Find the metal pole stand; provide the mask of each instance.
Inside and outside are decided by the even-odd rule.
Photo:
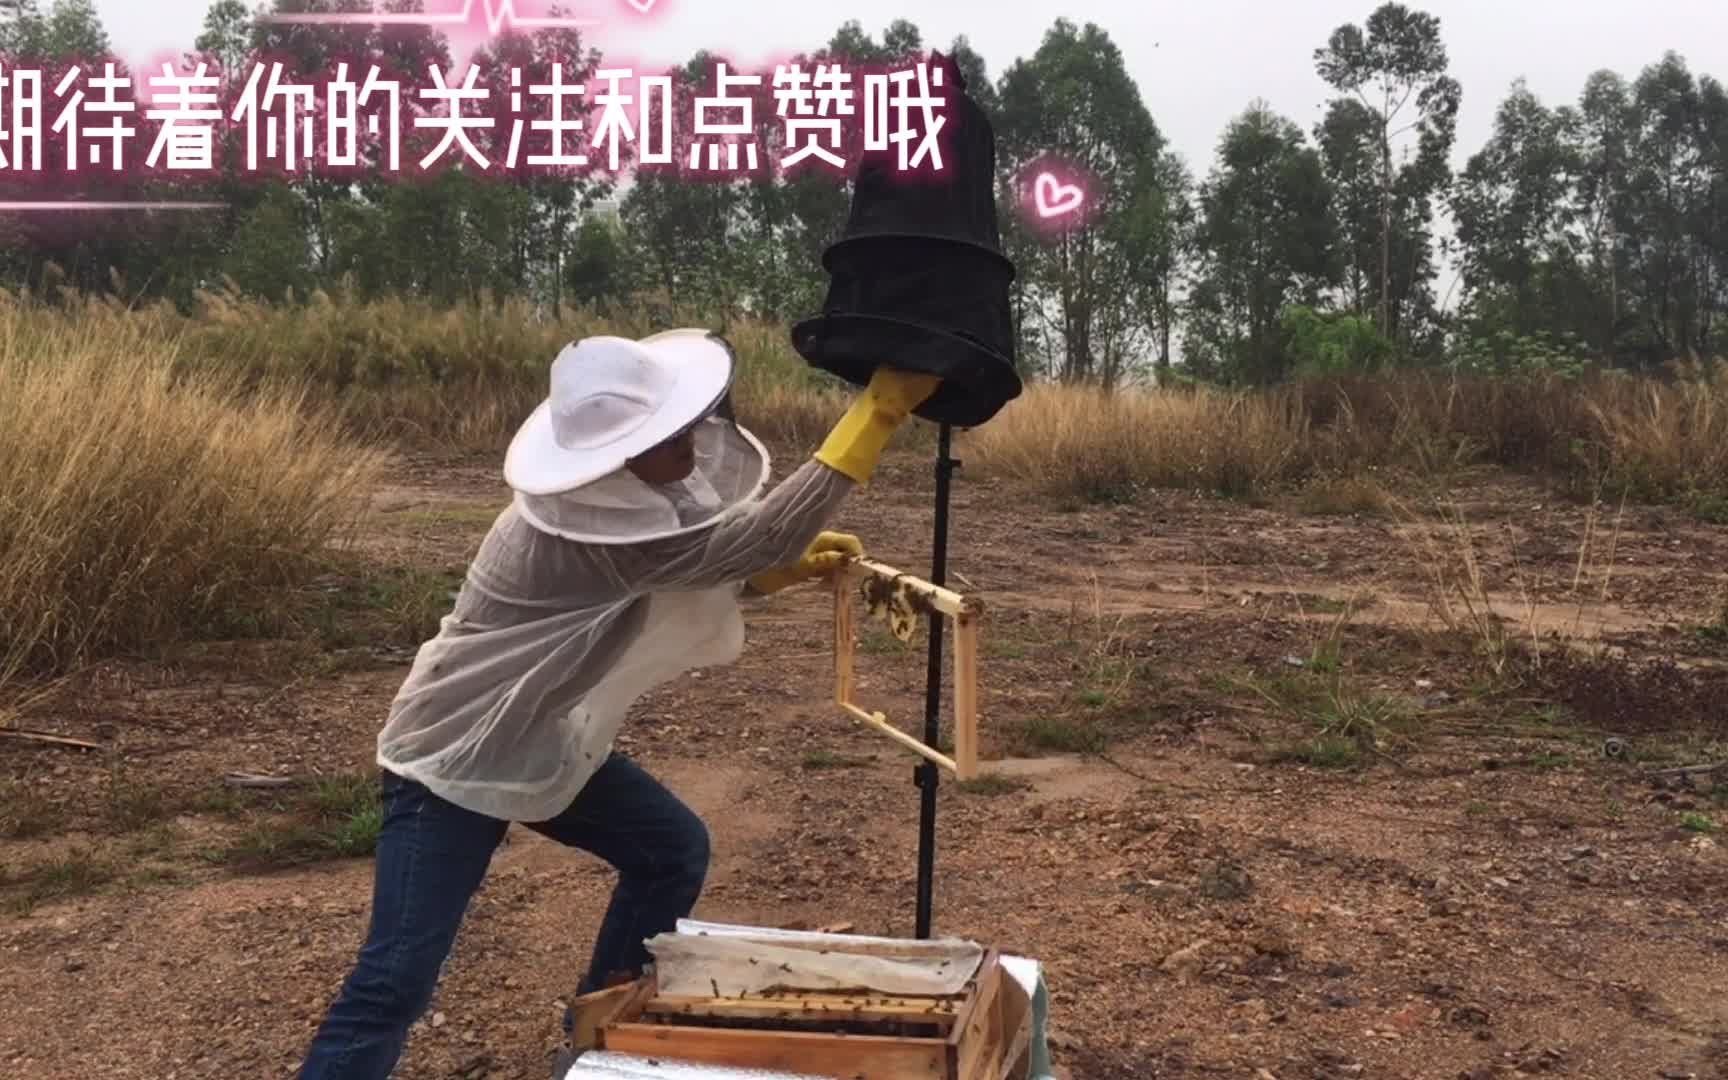
[[[916,939],[927,940],[932,936],[932,920],[936,801],[940,770],[934,762],[924,761],[915,768],[914,783],[921,791],[916,922]],[[951,425],[941,424],[939,430],[937,459],[935,465],[935,510],[931,584],[945,586],[950,487],[952,472],[962,464],[951,457]],[[932,748],[939,745],[945,619],[933,617],[930,622],[924,742]]]

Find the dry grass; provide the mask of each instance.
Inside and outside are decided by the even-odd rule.
[[[1247,496],[1306,484],[1317,512],[1381,512],[1383,483],[1406,479],[1444,482],[1462,467],[1499,466],[1546,475],[1573,496],[1681,501],[1704,511],[1728,494],[1728,363],[1679,368],[1666,380],[1601,375],[1583,380],[1456,378],[1437,373],[1307,381],[1261,392],[1234,393],[1194,388],[1105,394],[1093,388],[1036,385],[988,425],[964,439],[968,454],[985,467],[1052,492],[1100,501],[1121,501],[1146,488],[1164,487]]]
[[[20,672],[62,672],[95,655],[162,644],[261,607],[280,589],[306,579],[324,546],[352,523],[379,459],[344,435],[335,419],[292,392],[241,392],[232,374],[182,366],[182,342],[152,323],[112,312],[51,319],[17,302],[0,303],[0,512],[0,683]]]
[[[964,454],[997,473],[1056,492],[1079,495],[1098,501],[1124,501],[1143,488],[1162,487],[1244,494],[1299,477],[1306,470],[1308,425],[1288,396],[1235,394],[1201,390],[1106,393],[1089,387],[1036,385],[984,427],[963,438]]]
[[[1686,502],[1707,518],[1728,504],[1728,363],[1678,365],[1659,379],[1617,376],[1492,378],[1422,372],[1309,380],[1266,391],[1236,393],[1193,387],[1105,394],[1092,388],[1036,384],[985,427],[960,438],[969,455],[986,469],[1071,497],[1120,502],[1151,486],[1257,496],[1309,487],[1316,509],[1378,513],[1376,487],[1413,478],[1444,481],[1463,466],[1492,465],[1545,474],[1572,494]],[[497,299],[443,309],[413,298],[362,300],[319,292],[298,304],[269,304],[220,289],[201,293],[194,311],[182,313],[165,304],[127,310],[109,300],[71,295],[13,305],[18,331],[33,337],[157,335],[177,341],[180,368],[237,376],[250,388],[298,386],[318,407],[334,406],[351,431],[421,446],[496,453],[544,393],[547,368],[564,343],[595,333],[640,337],[676,325],[713,325],[706,312],[645,309],[603,315],[575,308],[554,316],[517,299]],[[803,450],[819,442],[850,398],[850,389],[802,361],[781,324],[744,320],[715,326],[733,345],[741,362],[734,400],[742,422],[775,445]],[[929,439],[930,425],[910,425],[900,442]]]
[[[1588,509],[1568,580],[1549,580],[1521,560],[1510,521],[1503,530],[1472,526],[1456,502],[1444,502],[1423,513],[1398,498],[1388,498],[1400,526],[1400,534],[1415,564],[1423,568],[1429,614],[1445,632],[1470,646],[1492,684],[1504,684],[1521,673],[1540,672],[1546,651],[1557,636],[1573,642],[1596,640],[1601,627],[1586,626],[1587,613],[1597,612],[1611,599],[1619,541],[1626,508],[1623,502],[1608,520],[1594,504]],[[1538,596],[1563,597],[1572,610],[1568,621],[1538,618]],[[1492,561],[1506,566],[1500,580],[1491,580],[1485,569],[1484,547],[1494,545]]]

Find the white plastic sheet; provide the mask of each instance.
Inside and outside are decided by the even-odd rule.
[[[833,1080],[831,1078],[774,1071],[744,1069],[649,1058],[603,1051],[594,1051],[581,1055],[562,1080]]]

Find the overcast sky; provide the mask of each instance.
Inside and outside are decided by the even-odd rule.
[[[901,0],[896,6],[851,0],[659,0],[649,17],[640,16],[622,0],[565,0],[579,13],[605,19],[588,37],[602,52],[643,65],[682,62],[699,48],[726,50],[740,63],[769,63],[791,51],[820,45],[847,19],[857,18],[874,35],[900,15],[919,25],[929,46],[944,46],[963,33],[986,59],[992,79],[1017,57],[1032,54],[1055,17],[1098,24],[1117,43],[1156,123],[1200,175],[1204,173],[1225,123],[1258,96],[1311,132],[1328,90],[1314,72],[1312,54],[1339,23],[1365,20],[1377,0],[1165,0],[1068,0],[1060,5],[1004,0]],[[1631,77],[1669,48],[1681,52],[1694,71],[1728,79],[1728,1],[1706,0],[1418,0],[1412,5],[1440,17],[1454,72],[1464,88],[1458,154],[1460,160],[1481,145],[1490,129],[1494,109],[1514,79],[1523,76],[1547,104],[1574,100],[1588,73],[1605,66]],[[140,62],[162,51],[190,48],[209,0],[96,0],[118,52]],[[460,10],[464,0],[427,0],[428,11]]]

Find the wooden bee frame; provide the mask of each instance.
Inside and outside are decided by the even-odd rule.
[[[978,774],[978,634],[984,607],[979,602],[870,559],[854,559],[834,577],[834,644],[837,705],[848,715],[952,773],[958,780],[973,780]],[[905,621],[920,615],[950,620],[954,630],[954,753],[952,757],[893,726],[880,711],[869,711],[855,703],[855,592],[857,585],[873,608],[887,608],[892,616]]]
[[[581,997],[572,1003],[574,1051],[600,1050],[661,1060],[862,1080],[1022,1080],[1030,1073],[1031,1019],[1029,1003],[1004,991],[1005,975],[997,952],[991,949],[963,991],[954,997],[905,998],[859,992],[801,991],[734,997],[672,997],[661,995],[652,970],[637,980]]]

